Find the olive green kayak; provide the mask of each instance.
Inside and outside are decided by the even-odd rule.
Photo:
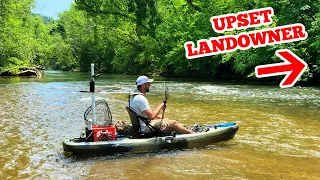
[[[224,123],[226,124],[211,125],[207,125],[207,130],[203,132],[199,132],[192,134],[181,134],[173,136],[154,137],[148,138],[143,138],[137,139],[125,137],[117,137],[116,140],[104,141],[90,142],[86,142],[84,139],[78,138],[63,141],[63,145],[64,151],[68,152],[72,152],[74,154],[106,154],[129,153],[134,153],[153,152],[162,150],[167,149],[178,149],[200,147],[208,145],[214,143],[222,141],[226,141],[232,139],[235,135],[240,125],[233,123]]]

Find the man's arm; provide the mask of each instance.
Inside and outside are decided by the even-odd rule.
[[[151,108],[149,108],[144,111],[143,111],[147,116],[149,120],[154,120],[156,118],[160,118],[162,117],[158,116],[158,112],[159,113],[161,109],[165,108],[164,105],[164,103],[163,103],[159,105],[158,106],[153,112]]]

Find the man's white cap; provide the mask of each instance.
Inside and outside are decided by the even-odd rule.
[[[139,76],[136,81],[136,85],[138,86],[146,83],[149,82],[149,83],[155,81],[152,79],[147,78],[149,77],[143,76]]]

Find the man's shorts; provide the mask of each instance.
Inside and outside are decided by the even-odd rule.
[[[168,118],[164,118],[162,122],[161,123],[161,119],[152,120],[150,123],[150,125],[152,125],[155,129],[160,130],[166,135],[170,135],[172,131],[173,132],[174,131],[173,126],[173,124],[177,121],[173,120],[169,120]],[[145,131],[142,133],[146,133],[151,132],[150,128],[147,127]]]

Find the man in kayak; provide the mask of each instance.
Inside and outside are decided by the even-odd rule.
[[[194,132],[186,128],[175,120],[170,120],[167,118],[163,118],[162,120],[162,117],[158,115],[160,111],[165,109],[166,107],[164,103],[162,103],[155,108],[155,110],[151,109],[149,104],[148,101],[144,95],[148,92],[151,85],[150,83],[154,81],[145,76],[139,76],[136,81],[137,89],[132,98],[129,100],[130,108],[140,116],[146,118],[150,121],[150,125],[157,129],[158,131],[161,130],[161,132],[167,135],[171,134],[171,132],[175,131],[179,134],[187,134],[192,133]],[[142,133],[148,133],[152,131],[152,129],[147,126],[146,122],[140,119],[139,118],[140,128]]]

